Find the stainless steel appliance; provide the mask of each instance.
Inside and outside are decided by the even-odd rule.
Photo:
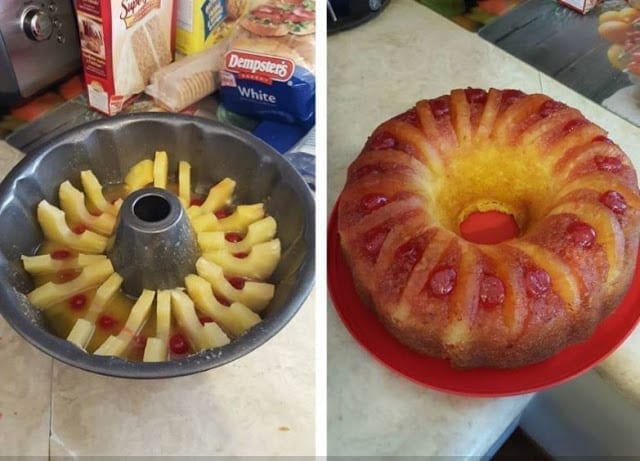
[[[59,80],[81,68],[81,56],[73,0],[0,0],[0,107],[19,103]]]

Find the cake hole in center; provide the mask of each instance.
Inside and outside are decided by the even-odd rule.
[[[509,239],[516,238],[519,234],[519,227],[513,216],[509,214],[493,210],[484,212],[472,212],[465,220],[461,222],[459,227],[461,236],[472,243],[483,244],[496,244]]]
[[[166,218],[169,214],[171,210],[170,203],[163,197],[156,195],[147,195],[136,201],[133,208],[134,215],[141,220],[147,222],[157,222]]]

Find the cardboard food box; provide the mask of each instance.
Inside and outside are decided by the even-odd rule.
[[[568,7],[582,14],[585,14],[597,6],[597,4],[601,2],[601,0],[559,0],[559,3],[564,6]]]
[[[144,90],[152,74],[159,68],[172,62],[175,33],[175,9],[174,0],[76,0],[76,8],[85,81],[87,86],[89,106],[108,115],[115,115]]]
[[[192,55],[208,48],[230,36],[234,29],[237,19],[247,11],[248,0],[177,0],[176,45],[177,52],[183,55]]]

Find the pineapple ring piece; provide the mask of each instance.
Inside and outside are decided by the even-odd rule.
[[[193,349],[197,351],[221,346],[230,343],[229,338],[219,328],[213,328],[205,329],[198,319],[192,299],[184,292],[176,289],[171,291],[171,298],[172,310],[177,322],[185,332]]]
[[[199,214],[192,218],[192,225],[197,233],[208,231],[217,231],[246,233],[250,224],[263,218],[264,216],[264,205],[261,203],[249,205],[239,205],[232,214],[224,218],[218,219],[214,213],[202,213],[202,206],[198,209]],[[192,217],[193,213],[187,215]]]
[[[225,232],[221,231],[205,232],[198,234],[198,244],[203,252],[225,249],[233,253],[249,252],[254,245],[265,242],[274,238],[276,234],[277,226],[275,219],[271,215],[247,225],[248,229],[241,241],[233,242],[227,240]]]
[[[115,271],[97,290],[92,299],[85,317],[77,320],[67,338],[67,340],[84,350],[92,338],[95,331],[95,322],[98,316],[104,309],[108,301],[112,299],[122,282],[122,278]]]
[[[35,306],[41,309],[47,309],[53,305],[61,302],[68,298],[96,287],[110,276],[114,271],[113,267],[110,261],[106,259],[92,264],[84,268],[80,274],[74,279],[68,282],[60,284],[56,284],[52,282],[48,282],[36,288],[28,294],[29,301]]]
[[[102,213],[98,216],[92,215],[86,207],[84,194],[73,186],[69,181],[64,181],[59,188],[59,194],[60,206],[65,213],[67,218],[72,222],[83,225],[87,228],[97,233],[108,236],[113,232],[115,224],[115,217],[108,213]]]
[[[125,352],[131,341],[140,331],[148,319],[153,303],[155,292],[150,290],[144,290],[135,303],[130,312],[125,325],[117,336],[110,335],[107,340],[93,353],[97,355],[105,355],[121,357]]]
[[[545,360],[577,341],[586,341],[622,300],[633,279],[640,238],[640,191],[632,162],[601,127],[590,121],[578,110],[542,94],[526,94],[517,90],[480,89],[466,88],[432,99],[422,101],[377,126],[350,167],[336,212],[340,244],[358,292],[393,336],[416,352],[450,361],[455,368],[516,368]],[[505,213],[515,228],[507,240],[491,239],[500,232],[471,233],[476,212],[488,220],[487,212]],[[613,33],[626,24],[607,20],[616,15],[608,14],[598,30]],[[206,258],[222,264],[223,254],[205,253]]]
[[[80,253],[77,256],[66,259],[54,259],[50,254],[46,254],[34,256],[21,256],[24,269],[32,275],[37,275],[53,273],[60,271],[72,269],[80,269],[99,261],[107,259],[105,255],[89,255]]]
[[[192,274],[185,278],[185,283],[187,291],[189,295],[199,310],[208,315],[233,337],[238,337],[247,330],[261,321],[260,317],[247,307],[242,304],[235,302],[231,306],[227,307],[221,304],[214,296],[211,285],[204,279],[198,276]]]
[[[269,303],[273,297],[275,292],[275,285],[268,283],[248,280],[243,282],[242,288],[235,288],[225,277],[224,270],[218,265],[202,257],[196,262],[196,268],[198,275],[210,283],[215,294],[232,301],[236,301],[245,305],[255,312],[261,312]]]
[[[114,203],[109,203],[104,196],[102,190],[102,186],[91,170],[85,170],[81,172],[81,182],[89,203],[95,208],[104,213],[108,213],[115,217],[118,213],[120,207],[122,203],[121,199],[116,200]]]
[[[253,247],[248,255],[241,257],[226,250],[218,250],[206,253],[202,256],[206,259],[222,267],[225,274],[234,277],[241,277],[249,279],[264,280],[268,279],[275,269],[280,259],[281,249],[279,238],[270,241],[258,244]]]
[[[130,193],[142,188],[147,185],[153,183],[154,179],[154,160],[146,159],[139,162],[132,167],[130,169],[125,177],[124,182],[126,185],[129,193]]]
[[[104,253],[107,245],[107,238],[91,231],[82,229],[82,232],[78,234],[71,230],[68,225],[63,211],[47,202],[46,200],[42,200],[38,205],[37,210],[37,218],[46,239],[55,243],[59,243],[79,252],[94,253]]]

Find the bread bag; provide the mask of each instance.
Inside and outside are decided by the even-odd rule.
[[[229,48],[224,57],[224,64],[220,74],[220,91],[222,103],[228,110],[246,115],[290,123],[313,125],[315,113],[315,3],[311,0],[270,0],[256,3],[239,21],[240,26],[232,37]]]

